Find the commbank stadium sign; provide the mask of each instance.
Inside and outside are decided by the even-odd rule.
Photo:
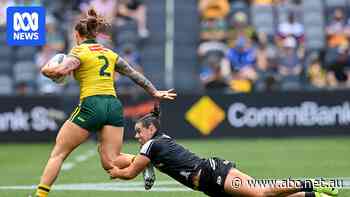
[[[315,92],[276,92],[262,93],[240,94],[180,95],[175,103],[167,103],[162,106],[164,112],[172,112],[162,116],[163,126],[171,135],[178,138],[219,137],[233,136],[238,137],[266,137],[301,136],[318,136],[341,135],[350,135],[350,91],[335,91],[331,92],[321,91]],[[203,99],[210,100],[210,104],[203,104]],[[213,105],[219,110],[213,110]]]
[[[29,110],[31,111],[26,111],[21,107],[16,107],[13,111],[3,112],[0,113],[0,132],[6,132],[10,131],[15,132],[29,132],[27,131],[41,132],[49,130],[50,131],[56,132],[58,128],[58,125],[52,117],[50,117],[50,111],[53,110],[42,106],[35,106]]]
[[[343,102],[342,104],[330,106],[328,105],[320,105],[316,102],[310,101],[306,101],[297,106],[288,106],[278,107],[274,106],[258,107],[252,107],[240,102],[234,103],[228,108],[228,120],[231,125],[236,128],[247,127],[275,127],[298,126],[310,127],[315,126],[326,126],[349,125],[350,121],[350,106],[349,102]]]

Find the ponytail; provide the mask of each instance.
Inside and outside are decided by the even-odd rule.
[[[158,102],[154,104],[154,108],[152,112],[149,113],[154,117],[158,119],[160,119],[161,111],[160,110],[160,106]]]
[[[152,124],[156,127],[157,130],[159,130],[161,125],[160,122],[160,114],[161,116],[160,106],[158,102],[157,101],[154,105],[154,107],[153,111],[137,120],[136,122],[140,122],[144,125],[143,126],[147,128]]]

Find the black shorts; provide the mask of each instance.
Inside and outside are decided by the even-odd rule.
[[[223,160],[219,158],[215,157],[207,159],[200,167],[201,171],[201,172],[199,184],[199,190],[203,192],[207,195],[213,197],[219,197],[232,196],[227,194],[226,194],[224,190],[224,184],[227,176],[230,170],[230,169],[235,168],[235,163],[227,160]]]

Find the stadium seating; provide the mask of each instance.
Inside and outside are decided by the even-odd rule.
[[[285,76],[287,77],[283,77],[281,83],[281,90],[284,91],[293,91],[293,90],[295,91],[300,89],[301,88],[300,79],[298,76]]]
[[[16,84],[20,83],[33,84],[33,83],[36,79],[36,75],[38,74],[37,68],[36,70],[34,63],[30,61],[20,61],[16,63],[13,68],[13,73],[14,79]]]
[[[1,30],[0,28],[0,43],[1,43],[5,44],[6,42],[6,32]]]
[[[7,59],[2,59],[4,60],[0,61],[0,74],[3,74],[11,76],[12,74],[12,66],[13,68],[12,62]]]
[[[265,32],[267,34],[272,35],[275,33],[274,20],[273,22],[274,17],[273,12],[273,7],[270,5],[252,5],[251,10],[252,22],[255,27],[256,27],[257,31],[261,32]]]
[[[114,27],[113,34],[116,36],[113,36],[113,40],[118,49],[127,43],[137,45],[139,41],[138,35],[137,32],[137,23],[131,20],[125,20],[123,25],[122,26]]]
[[[325,2],[326,6],[333,7],[333,6],[336,7],[345,7],[347,3],[346,0],[325,0]]]
[[[231,6],[230,15],[233,15],[238,12],[243,12],[248,15],[249,15],[249,8],[246,2],[247,1],[241,0],[237,0],[239,1],[235,1],[235,3],[231,3]]]
[[[164,82],[165,50],[164,46],[165,36],[165,5],[166,1],[162,0],[150,0],[152,1],[147,1],[148,5],[148,28],[150,32],[150,37],[147,39],[142,47],[141,52],[142,65],[144,69],[145,75],[150,78],[155,85],[160,88],[164,87]]]
[[[0,77],[0,95],[5,95],[12,94],[14,92],[13,85],[13,80],[11,76],[9,75],[1,74]],[[1,71],[0,73],[2,73]]]
[[[6,45],[5,45],[1,47],[0,54],[0,59],[3,61],[11,61],[12,59],[13,48]]]
[[[147,8],[147,27],[150,31],[150,35],[147,39],[141,40],[138,34],[136,22],[128,19],[124,25],[112,28],[113,34],[112,38],[115,48],[119,53],[125,44],[132,44],[138,48],[141,56],[141,64],[146,75],[158,88],[165,88],[165,58],[167,54],[165,50],[166,34],[166,1],[162,0],[146,0]],[[174,17],[175,15],[174,42],[174,86],[181,91],[186,91],[199,90],[200,82],[198,79],[200,67],[198,59],[197,48],[199,43],[200,19],[198,14],[197,1],[178,0],[174,1],[175,9]],[[349,13],[350,4],[350,0],[303,0],[301,6],[302,17],[297,20],[301,19],[305,29],[305,42],[306,51],[323,51],[326,46],[325,27],[333,16],[334,9],[341,8],[345,13]],[[244,0],[231,1],[230,12],[227,18],[227,23],[232,15],[238,12],[243,12],[247,14],[249,23],[253,25],[257,32],[264,32],[268,34],[269,43],[274,45],[277,26],[282,20],[286,18],[285,7],[277,7],[279,5],[246,3]],[[12,75],[16,84],[21,75],[11,70],[15,70],[15,64],[19,62],[34,62],[37,51],[37,47],[10,47],[6,46],[6,26],[0,26],[0,43],[2,47],[0,51],[0,74]],[[59,2],[49,3],[49,1],[44,1],[44,5],[47,6],[47,10],[56,17],[55,12],[63,7],[68,7],[71,5],[65,5]],[[64,16],[56,18],[61,24],[60,28],[70,29],[68,21],[72,19],[75,13],[71,10],[71,12]],[[66,44],[70,42],[70,32],[65,31]],[[75,92],[76,86],[67,88]],[[71,46],[67,45],[64,52],[67,52]],[[180,75],[182,80],[176,80]]]
[[[324,30],[316,26],[315,27],[309,26],[311,27],[306,28],[305,35],[306,33],[306,47],[310,50],[315,50],[313,49],[319,50],[325,47],[325,41]]]
[[[197,63],[198,65],[196,50],[197,52],[197,44],[199,40],[198,36],[199,34],[199,21],[196,1],[178,0],[175,6],[175,17],[174,48],[174,69],[175,87],[182,87],[179,89],[186,91],[191,91],[198,90],[199,82],[198,78]],[[181,76],[181,80],[178,80],[178,76]]]
[[[325,45],[325,35],[324,12],[323,8],[322,3],[321,1],[303,1],[304,24],[305,30],[306,43],[306,47],[311,50],[315,49],[319,50],[326,46]]]
[[[34,61],[34,58],[36,54],[37,50],[37,48],[36,47],[26,46],[24,47],[19,47],[16,49],[15,56],[16,61]]]
[[[303,9],[306,10],[311,11],[309,12],[315,11],[319,11],[323,10],[323,5],[321,1],[314,1],[310,0],[312,1],[303,1]]]

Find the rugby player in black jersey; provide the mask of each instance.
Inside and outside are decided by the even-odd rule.
[[[254,179],[236,168],[235,163],[215,157],[206,159],[200,157],[186,149],[181,145],[176,143],[175,140],[160,131],[159,107],[155,107],[154,111],[138,120],[135,125],[135,137],[142,146],[140,152],[132,161],[128,167],[122,169],[115,167],[109,171],[111,178],[118,178],[128,180],[135,178],[141,172],[148,169],[151,164],[163,173],[168,175],[177,181],[190,188],[201,191],[210,196],[220,197],[231,196],[262,197],[329,197],[338,195],[338,190],[330,187],[315,187],[308,181],[302,181],[288,187],[268,186],[249,186],[248,181]]]

